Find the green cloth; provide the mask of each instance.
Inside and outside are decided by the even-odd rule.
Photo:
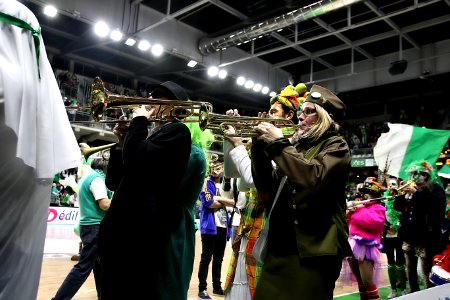
[[[8,15],[4,13],[0,12],[0,22],[1,22],[13,25],[30,31],[32,35],[35,46],[35,52],[38,70],[39,78],[40,78],[39,66],[40,46],[40,41],[41,29],[39,28],[35,29],[31,27],[28,23],[13,16]]]
[[[195,254],[195,205],[201,190],[206,174],[206,158],[202,149],[196,145],[192,145],[188,165],[183,179],[179,187],[171,195],[168,191],[168,201],[171,201],[174,207],[181,206],[181,218],[179,227],[172,232],[170,236],[167,244],[163,246],[166,254],[162,269],[166,272],[158,274],[158,283],[157,285],[159,300],[187,299],[187,295],[193,270]]]
[[[79,190],[78,195],[79,199],[80,215],[80,225],[99,225],[106,213],[107,212],[100,208],[98,203],[95,199],[90,189],[90,185],[95,178],[102,178],[103,182],[105,180],[105,176],[103,172],[99,170],[90,170],[88,174],[87,174],[81,178],[78,184]],[[107,191],[108,198],[111,198],[111,192]]]

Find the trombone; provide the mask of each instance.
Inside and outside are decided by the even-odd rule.
[[[127,107],[139,105],[154,105],[159,106],[156,114],[148,122],[163,122],[175,119],[184,122],[194,122],[203,123],[207,121],[208,115],[213,109],[212,104],[208,102],[190,101],[156,99],[141,97],[135,97],[113,94],[106,89],[102,80],[97,76],[94,80],[91,86],[90,102],[91,106],[91,115],[95,122],[102,123],[131,122],[128,120],[101,120],[105,110],[112,107]],[[70,123],[88,123],[85,121],[73,121]]]
[[[101,155],[102,159],[107,160],[109,159],[109,151],[105,151],[108,150],[117,143],[113,143],[100,146],[96,147],[91,147],[85,143],[80,143],[79,145],[83,156],[86,161],[87,161],[89,157],[93,154],[98,152],[101,151]]]

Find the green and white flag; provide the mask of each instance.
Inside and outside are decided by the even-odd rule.
[[[388,164],[388,170],[381,170],[392,176],[399,177],[405,180],[410,176],[404,170],[411,162],[419,160],[425,160],[434,165],[443,149],[450,137],[450,130],[443,130],[429,129],[403,124],[399,124],[387,123],[390,129],[389,132],[381,134],[374,148],[374,158],[380,169]]]

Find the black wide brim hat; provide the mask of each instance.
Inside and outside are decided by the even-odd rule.
[[[171,81],[167,81],[160,84],[154,84],[146,86],[146,91],[148,95],[155,99],[162,98],[167,98],[170,100],[177,100],[186,101],[190,99],[186,91],[179,85]]]

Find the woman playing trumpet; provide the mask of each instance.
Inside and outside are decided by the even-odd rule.
[[[294,144],[284,136],[282,130],[267,122],[260,123],[255,129],[261,134],[253,141],[251,151],[252,172],[255,185],[260,193],[268,193],[272,202],[283,179],[287,179],[271,212],[267,254],[258,283],[255,290],[254,300],[276,299],[281,300],[299,298],[321,300],[332,300],[336,280],[340,273],[343,257],[352,254],[347,240],[348,228],[345,218],[345,187],[350,168],[350,150],[340,131],[340,124],[345,114],[345,105],[333,92],[315,84],[303,103],[299,105],[297,113],[299,120],[298,125],[297,138]],[[272,162],[276,164],[275,171]]]

